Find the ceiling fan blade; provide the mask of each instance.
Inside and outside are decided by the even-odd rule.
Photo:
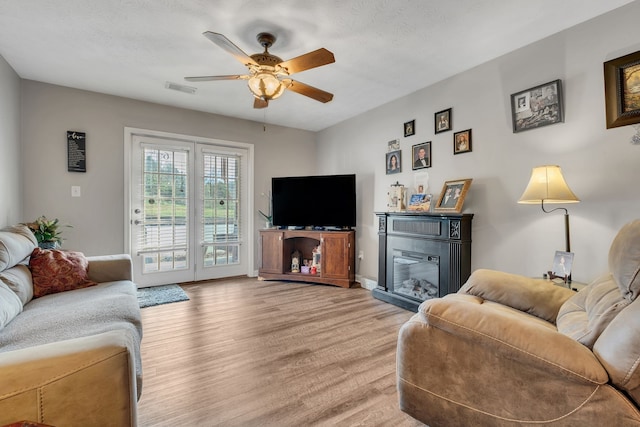
[[[253,59],[232,42],[222,34],[217,33],[209,31],[207,31],[202,34],[211,41],[235,57],[237,60],[245,65],[251,64],[258,65]]]
[[[311,98],[316,100],[320,102],[327,103],[333,99],[333,94],[316,88],[297,81],[292,80],[290,85],[286,87],[289,90]]]
[[[289,74],[293,74],[296,73],[335,62],[335,58],[332,52],[331,52],[326,49],[322,48],[283,62],[279,64],[281,67],[286,68]]]
[[[260,109],[268,107],[268,101],[259,98],[255,98],[254,101],[254,108],[256,109]]]
[[[208,81],[223,80],[232,80],[247,79],[250,77],[246,75],[221,75],[217,76],[205,76],[187,77],[183,78],[187,81],[194,82]]]

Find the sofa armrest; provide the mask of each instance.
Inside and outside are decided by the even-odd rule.
[[[22,420],[29,420],[52,425],[69,427],[94,425],[107,426],[135,426],[137,422],[137,396],[134,357],[125,331],[112,331],[102,334],[12,351],[0,353],[0,426]]]
[[[126,254],[119,254],[115,255],[108,255],[87,257],[89,262],[88,273],[89,279],[98,283],[122,280],[132,280],[133,275],[132,270],[132,261],[130,255]]]
[[[487,300],[505,305],[530,314],[555,324],[558,313],[563,303],[576,293],[569,289],[557,286],[546,280],[527,277],[493,270],[480,269],[473,272],[467,281],[458,292],[464,294],[473,295]]]

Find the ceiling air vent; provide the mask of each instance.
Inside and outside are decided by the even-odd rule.
[[[167,81],[165,84],[165,88],[189,94],[195,94],[195,93],[197,89],[196,87],[187,86]]]

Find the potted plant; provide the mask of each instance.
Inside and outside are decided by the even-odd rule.
[[[63,241],[61,233],[60,227],[72,227],[69,225],[61,225],[58,219],[50,220],[43,215],[36,219],[34,222],[26,224],[33,233],[37,240],[39,247],[43,249],[55,249],[61,246]]]
[[[273,226],[272,221],[273,216],[272,211],[272,202],[271,193],[270,190],[266,196],[264,193],[261,195],[268,198],[268,210],[269,214],[264,213],[262,210],[258,210],[259,214],[264,218],[265,222],[265,228],[269,229]]]

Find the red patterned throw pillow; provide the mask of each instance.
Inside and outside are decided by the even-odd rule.
[[[89,280],[87,271],[88,265],[88,261],[81,252],[54,250],[44,250],[40,248],[35,248],[31,255],[29,263],[33,282],[34,298],[54,293],[83,288],[95,285],[97,284]]]

